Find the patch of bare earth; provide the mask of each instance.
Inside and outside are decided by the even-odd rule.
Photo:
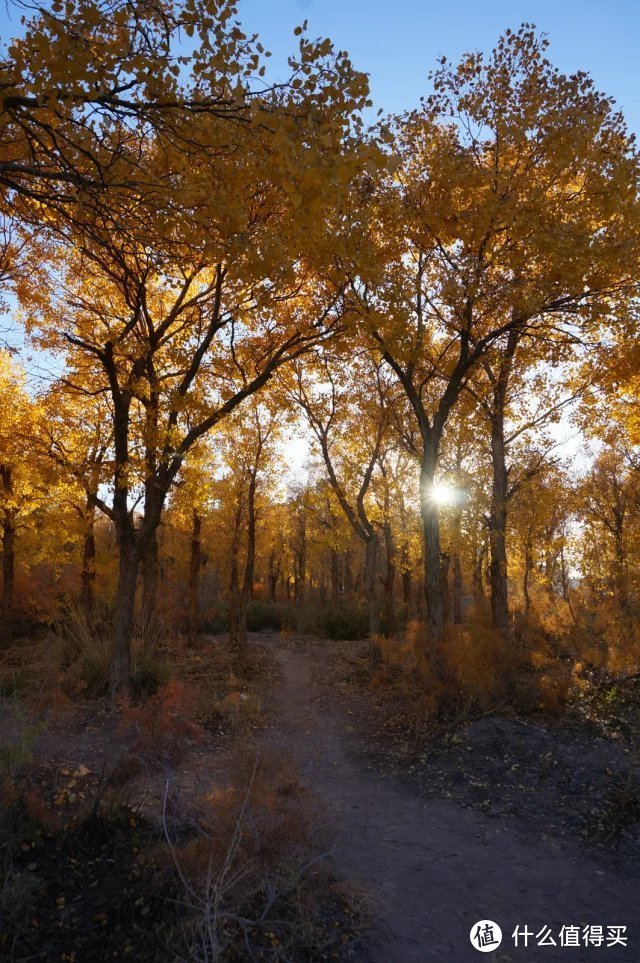
[[[469,937],[471,926],[482,918],[499,922],[504,940],[492,957],[502,961],[522,959],[592,961],[637,961],[640,957],[636,866],[608,843],[588,848],[582,835],[584,811],[592,805],[592,788],[634,769],[626,747],[605,745],[592,735],[511,719],[483,719],[450,733],[448,743],[433,746],[401,715],[400,701],[367,691],[362,644],[263,639],[282,666],[282,684],[272,693],[268,727],[261,738],[267,743],[288,746],[307,782],[324,804],[325,818],[332,827],[335,859],[340,873],[367,886],[376,901],[376,921],[365,949],[365,959],[380,963],[434,960],[443,963],[478,959]],[[629,945],[561,947],[559,933],[562,926],[626,925]],[[533,930],[528,949],[515,948],[512,934],[516,925]],[[556,944],[536,948],[535,936],[547,926],[555,933]],[[603,769],[605,776],[591,777],[590,772]]]

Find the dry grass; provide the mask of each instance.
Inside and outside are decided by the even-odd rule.
[[[275,752],[246,752],[234,768],[232,783],[214,790],[200,800],[196,834],[185,843],[174,842],[165,816],[165,828],[170,855],[183,890],[185,918],[180,939],[186,959],[203,963],[220,960],[307,960],[340,959],[356,937],[357,918],[363,911],[362,900],[356,912],[352,905],[354,900],[334,882],[328,870],[327,855],[318,844],[315,829],[319,820],[314,799],[302,786],[295,766],[286,754]]]

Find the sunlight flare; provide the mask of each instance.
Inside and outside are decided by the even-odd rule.
[[[429,489],[429,497],[432,502],[440,507],[450,506],[461,502],[464,498],[464,492],[461,490],[445,482],[434,482]]]

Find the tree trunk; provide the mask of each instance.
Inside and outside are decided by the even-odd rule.
[[[491,598],[492,626],[499,632],[507,635],[509,628],[509,620],[506,539],[507,509],[507,475],[504,434],[504,408],[499,402],[494,409],[491,428],[491,445],[493,473],[491,507],[489,522]]]
[[[449,572],[451,560],[451,555],[448,553],[441,553],[440,569],[441,587],[442,602],[443,622],[446,627],[449,620],[450,599],[449,586]]]
[[[351,551],[347,549],[344,553],[344,565],[343,569],[344,575],[343,582],[344,594],[345,598],[350,599],[352,598],[354,589],[353,582],[353,577],[351,565]]]
[[[4,634],[7,640],[11,639],[13,632],[12,626],[14,610],[15,582],[15,541],[16,535],[15,514],[13,510],[6,508],[4,514],[2,532],[3,564],[3,582],[2,611]]]
[[[453,623],[457,625],[462,624],[462,574],[460,557],[458,551],[452,555],[453,583]]]
[[[426,445],[422,460],[420,482],[420,496],[424,546],[424,592],[426,604],[428,635],[434,650],[435,662],[439,661],[439,650],[444,637],[444,625],[441,584],[440,557],[440,532],[438,508],[431,495],[434,481],[436,462],[436,453],[434,445]]]
[[[520,328],[514,328],[509,333],[497,375],[493,380],[493,400],[490,417],[491,427],[491,450],[493,474],[491,508],[489,523],[490,569],[492,625],[494,629],[507,636],[509,630],[508,577],[507,565],[506,535],[508,500],[508,474],[506,464],[506,453],[504,423],[511,370],[522,332]]]
[[[276,565],[276,556],[275,549],[272,548],[269,558],[269,585],[270,599],[272,603],[276,603],[277,593],[277,584],[279,576],[280,565]]]
[[[483,570],[484,566],[485,551],[485,547],[481,546],[477,552],[475,558],[473,572],[473,590],[476,598],[480,598],[484,596]]]
[[[383,528],[386,558],[386,569],[384,581],[384,609],[385,631],[386,637],[392,638],[395,625],[395,607],[394,600],[396,569],[396,553],[394,540],[390,522],[386,519]]]
[[[331,601],[337,604],[340,600],[340,564],[339,553],[332,548],[330,551],[331,553]]]
[[[295,581],[295,596],[296,602],[300,605],[304,603],[305,597],[307,557],[307,543],[306,520],[306,515],[302,511],[298,513],[297,522],[297,545],[294,553],[295,557],[294,577]]]
[[[3,633],[7,641],[11,640],[15,587],[15,542],[16,528],[15,509],[11,505],[13,494],[13,472],[11,467],[7,465],[0,465],[0,479],[2,483],[2,492],[4,505],[2,531],[3,569],[3,583],[2,606]]]
[[[240,596],[239,569],[239,531],[237,531],[232,542],[230,564],[229,601],[229,632],[231,645],[237,647],[239,643]]]
[[[530,606],[529,581],[531,572],[533,565],[531,539],[527,538],[525,549],[525,562],[523,576],[524,615],[528,616],[530,612],[531,604]]]
[[[192,527],[190,551],[189,590],[188,633],[188,646],[194,646],[197,641],[199,622],[199,601],[200,573],[202,562],[201,535],[202,519],[198,511],[194,508],[192,519]]]
[[[364,582],[365,596],[367,601],[369,637],[369,669],[372,674],[378,661],[378,647],[376,643],[376,638],[380,633],[380,625],[376,590],[378,551],[378,537],[373,531],[366,542],[365,549]]]
[[[144,551],[142,561],[142,574],[143,578],[142,591],[141,631],[143,648],[146,650],[154,647],[157,640],[157,610],[159,575],[159,559],[157,529],[151,536]]]
[[[619,525],[614,533],[615,557],[614,589],[618,605],[621,611],[626,611],[628,604],[626,567],[626,558],[624,546],[623,531],[622,525]]]
[[[128,694],[130,681],[131,663],[131,637],[139,559],[131,537],[124,535],[119,540],[119,560],[118,577],[113,626],[113,656],[112,689],[114,694]]]
[[[247,653],[247,620],[248,604],[252,595],[255,569],[256,517],[255,508],[255,500],[257,468],[256,464],[256,471],[250,476],[247,501],[247,542],[244,578],[240,592],[237,633],[236,642],[240,658],[245,660]]]
[[[81,594],[80,598],[81,606],[86,615],[90,616],[93,612],[95,607],[95,581],[96,573],[95,569],[96,553],[95,530],[95,511],[92,504],[88,504],[85,511],[84,520],[83,549],[81,577]]]

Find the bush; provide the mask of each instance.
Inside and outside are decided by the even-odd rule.
[[[180,682],[173,680],[163,686],[141,707],[124,709],[120,724],[120,732],[125,733],[133,728],[138,732],[138,740],[132,749],[156,764],[177,764],[184,758],[190,746],[201,741],[204,735],[202,728],[195,720],[194,698],[191,692]]]
[[[13,777],[18,769],[32,762],[33,756],[33,749],[36,741],[45,728],[42,723],[28,724],[21,709],[16,705],[15,710],[15,715],[17,727],[17,737],[11,741],[0,745],[0,782],[9,777]]]
[[[228,607],[220,605],[209,610],[202,622],[201,627],[202,632],[206,634],[215,635],[223,634],[229,630],[229,624]]]
[[[356,603],[332,609],[327,609],[324,614],[323,625],[323,636],[340,641],[353,641],[365,638],[368,633],[368,614],[366,606]]]
[[[278,603],[258,601],[249,603],[247,615],[247,627],[249,631],[256,631],[270,630],[278,632],[288,628],[294,628],[296,623],[296,614],[294,609],[285,603]]]
[[[175,847],[167,834],[172,860],[183,889],[187,915],[183,928],[186,948],[176,947],[178,957],[193,961],[288,960],[307,961],[341,958],[345,947],[353,938],[354,919],[344,893],[338,888],[310,843],[310,835],[317,819],[314,801],[301,785],[295,766],[287,755],[273,752],[256,757],[249,755],[240,760],[231,785],[211,791],[200,803],[197,836]]]
[[[145,651],[133,655],[131,679],[131,694],[133,698],[143,700],[155,694],[171,680],[171,667],[169,663],[154,657]]]

